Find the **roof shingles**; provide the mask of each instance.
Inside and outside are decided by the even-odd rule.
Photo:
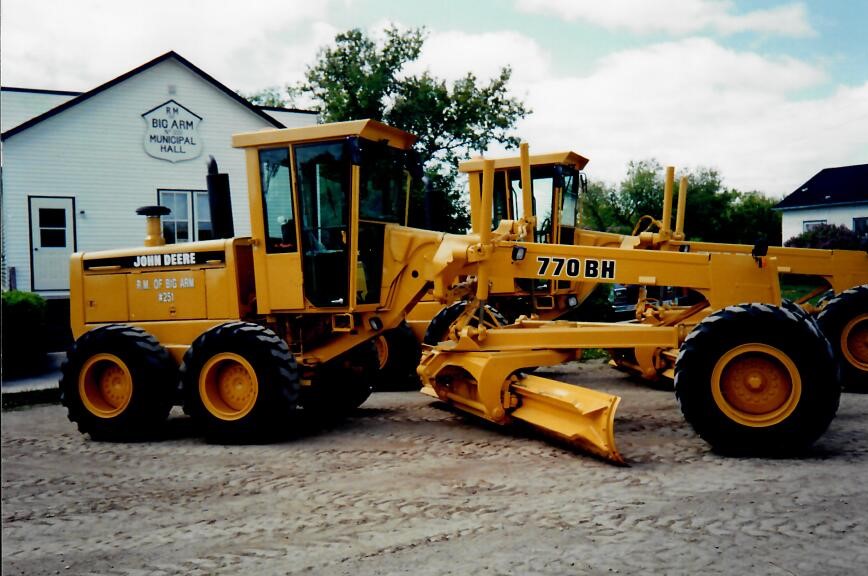
[[[776,205],[775,208],[784,210],[807,207],[817,207],[847,204],[859,204],[868,203],[868,164],[856,165],[823,169]]]

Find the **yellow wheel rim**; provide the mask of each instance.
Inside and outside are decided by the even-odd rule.
[[[255,371],[249,362],[240,355],[232,353],[220,353],[210,358],[201,370],[199,380],[199,389],[200,397],[206,409],[217,418],[228,421],[237,420],[244,417],[254,408],[258,395],[258,381]]]
[[[389,349],[388,344],[384,336],[380,336],[374,340],[375,349],[378,357],[379,369],[383,369],[388,362],[389,354]]]
[[[94,415],[101,418],[112,418],[122,413],[128,406],[132,398],[133,386],[131,374],[125,363],[115,355],[104,353],[91,356],[84,364],[79,374],[78,385],[79,396],[85,408]]]
[[[847,323],[842,331],[841,338],[841,351],[850,364],[864,371],[868,371],[868,313],[857,316]]]
[[[712,393],[717,406],[728,418],[742,425],[753,427],[767,427],[783,422],[792,414],[799,402],[803,390],[799,372],[792,360],[777,348],[763,344],[745,344],[732,349],[718,360],[712,374]]]

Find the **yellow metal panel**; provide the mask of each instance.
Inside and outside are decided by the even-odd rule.
[[[101,323],[126,322],[129,318],[128,304],[126,294],[126,275],[86,275],[83,282],[85,298],[84,303],[84,319],[86,323]]]
[[[359,204],[360,166],[353,165],[351,171],[350,231],[349,246],[349,308],[351,312],[356,309],[358,288],[357,278],[358,274],[358,246],[359,224],[358,213],[359,215]]]
[[[126,275],[130,310],[130,319],[134,321],[161,320],[201,319],[206,317],[205,275],[203,270],[186,270],[182,271],[163,271]]]
[[[206,292],[206,309],[208,318],[223,318],[238,317],[237,294],[234,281],[229,278],[229,271],[224,267],[204,270]]]
[[[301,256],[297,251],[293,253],[286,253],[268,254],[264,259],[267,263],[267,270],[262,270],[262,275],[267,276],[267,290],[269,294],[269,310],[296,310],[304,308]],[[257,275],[257,292],[261,294],[261,285]],[[261,304],[258,312],[263,313]]]
[[[574,152],[558,152],[543,154],[536,154],[530,155],[530,164],[534,166],[538,165],[555,164],[562,164],[575,166],[579,170],[583,169],[590,160]],[[461,173],[478,172],[482,170],[483,162],[486,158],[478,157],[459,163],[459,169]],[[495,170],[514,168],[519,168],[521,164],[520,156],[511,156],[504,158],[497,158],[493,159],[495,163]]]

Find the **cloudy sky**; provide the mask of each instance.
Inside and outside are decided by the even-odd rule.
[[[618,182],[629,160],[651,158],[680,167],[712,166],[721,172],[727,185],[781,197],[824,167],[868,163],[868,2],[861,0],[604,0],[440,0],[434,3],[403,0],[250,0],[242,3],[211,0],[3,0],[0,10],[0,72],[4,86],[86,91],[172,49],[230,87],[248,92],[298,81],[319,50],[339,32],[355,26],[374,33],[391,21],[403,27],[426,26],[428,36],[418,68],[452,80],[470,71],[487,80],[506,64],[514,68],[512,90],[534,110],[517,131],[538,152],[570,148],[590,158],[589,177]]]

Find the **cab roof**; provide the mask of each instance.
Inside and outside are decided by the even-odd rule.
[[[566,152],[556,152],[544,154],[534,154],[530,155],[530,162],[531,166],[540,165],[550,165],[554,164],[569,165],[573,166],[579,170],[583,169],[590,160],[572,151]],[[465,173],[482,171],[484,160],[494,160],[494,166],[495,170],[499,169],[520,168],[520,156],[513,156],[502,158],[490,158],[478,157],[459,163],[459,171]]]
[[[237,148],[264,147],[286,144],[338,139],[355,136],[375,141],[381,141],[386,140],[390,146],[401,149],[409,149],[417,140],[416,136],[399,129],[394,128],[376,120],[366,119],[293,128],[277,129],[269,129],[258,131],[233,134],[232,145]]]

